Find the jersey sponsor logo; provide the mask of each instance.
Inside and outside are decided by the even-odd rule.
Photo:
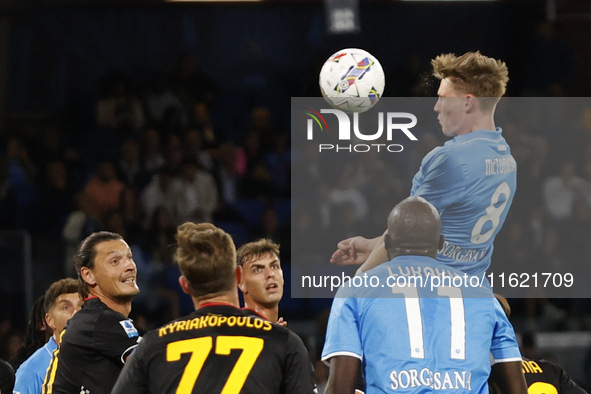
[[[122,326],[126,333],[129,338],[136,337],[140,335],[130,319],[126,319],[119,322],[120,325]]]
[[[472,373],[466,370],[458,371],[432,371],[426,367],[420,370],[416,369],[400,370],[401,371],[393,370],[390,374],[390,388],[394,390],[423,387],[428,387],[434,390],[459,390],[457,389],[471,390],[471,381]]]

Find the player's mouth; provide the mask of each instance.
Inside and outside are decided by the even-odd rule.
[[[130,277],[123,278],[121,281],[122,283],[136,286],[136,281],[135,276],[128,276]]]
[[[278,291],[279,287],[277,283],[269,283],[265,288],[265,290],[270,292],[274,292]]]

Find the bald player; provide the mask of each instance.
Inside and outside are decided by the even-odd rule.
[[[402,393],[411,393],[447,390],[482,393],[488,392],[487,380],[491,371],[490,354],[494,359],[494,368],[498,377],[496,384],[507,394],[526,394],[527,390],[521,368],[521,358],[513,329],[501,307],[487,287],[472,287],[462,284],[456,287],[439,283],[433,278],[464,276],[463,272],[449,267],[436,260],[437,250],[443,241],[440,218],[436,208],[421,197],[409,197],[394,207],[388,218],[388,229],[385,235],[385,247],[390,260],[367,272],[367,276],[375,276],[383,286],[367,287],[356,287],[346,283],[338,291],[331,310],[322,360],[330,364],[330,373],[326,393],[353,393],[358,369],[363,364],[366,378],[366,394],[394,391]],[[465,324],[468,316],[471,324]]]

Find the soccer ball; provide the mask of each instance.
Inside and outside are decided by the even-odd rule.
[[[382,95],[385,85],[385,79],[383,70],[378,60],[365,50],[354,48],[348,48],[335,53],[326,60],[319,74],[319,84],[323,96],[329,104],[335,108],[348,112],[364,112],[374,106]]]

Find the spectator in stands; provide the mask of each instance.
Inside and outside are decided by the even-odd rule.
[[[175,199],[179,197],[174,195],[175,191],[172,186],[173,178],[171,171],[165,168],[161,168],[157,173],[153,175],[150,182],[141,193],[140,198],[146,217],[150,218],[153,217],[155,210],[159,207],[165,207],[172,214],[175,208],[174,203]]]
[[[157,130],[153,128],[147,128],[143,134],[142,145],[142,152],[143,156],[142,161],[142,165],[148,174],[150,176],[164,166],[165,160],[162,153],[161,140],[160,136]]]
[[[59,241],[64,224],[67,217],[73,209],[73,200],[74,192],[68,180],[68,170],[64,161],[60,159],[54,159],[48,161],[43,169],[43,180],[39,186],[36,204],[36,214],[34,219],[35,227],[33,230],[41,238]]]
[[[164,75],[158,75],[155,79],[150,88],[146,101],[146,106],[148,110],[148,114],[152,122],[157,125],[161,125],[167,112],[173,111],[178,114],[180,124],[183,128],[187,126],[188,120],[187,111],[182,102],[174,93],[170,84],[168,84]]]
[[[140,144],[133,138],[127,137],[121,142],[119,149],[120,149],[119,156],[116,167],[119,175],[126,186],[138,190],[144,186],[148,179],[140,157]]]
[[[180,176],[173,178],[172,186],[174,201],[174,211],[177,216],[176,221],[179,223],[192,220],[196,212],[200,212],[203,221],[211,221],[218,204],[218,197],[216,184],[214,178],[207,172],[200,168],[196,160],[192,158],[185,158],[182,163]]]
[[[145,122],[145,118],[141,103],[130,91],[129,86],[129,82],[125,76],[121,73],[116,71],[111,71],[104,76],[102,83],[102,96],[96,105],[96,116],[97,124],[101,127],[109,130],[128,131],[141,128]]]
[[[560,170],[559,174],[546,178],[543,185],[543,196],[547,214],[554,220],[560,223],[572,217],[575,199],[576,200],[578,196],[587,200],[591,198],[591,184],[577,175],[575,161],[571,159],[566,159],[560,165]]]
[[[7,142],[5,151],[0,157],[0,207],[3,218],[3,225],[8,225],[8,228],[29,229],[32,213],[32,208],[35,202],[36,192],[36,180],[38,169],[30,157],[28,148],[24,138],[17,136],[9,136]]]
[[[95,173],[91,175],[90,179],[86,185],[84,191],[93,207],[96,215],[100,220],[104,220],[108,212],[120,208],[121,194],[125,188],[125,184],[119,179],[113,161],[104,158],[99,164]]]

